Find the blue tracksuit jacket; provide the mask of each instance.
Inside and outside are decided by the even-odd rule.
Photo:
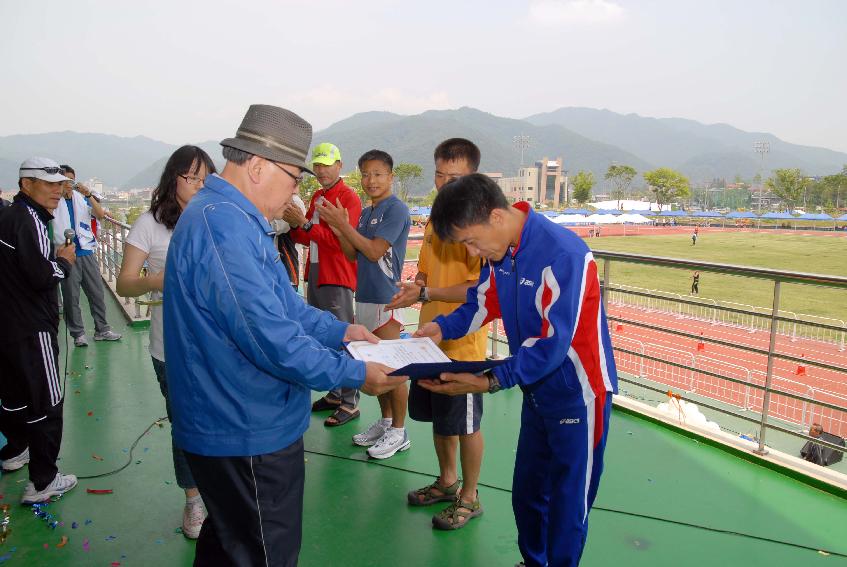
[[[528,215],[518,245],[499,261],[484,265],[477,286],[468,290],[466,303],[449,315],[436,318],[445,339],[454,339],[473,332],[497,317],[502,318],[512,357],[493,371],[504,388],[519,386],[525,394],[513,487],[513,505],[519,532],[519,546],[527,565],[577,565],[587,533],[587,515],[594,498],[602,470],[612,393],[617,391],[617,376],[606,318],[601,299],[596,263],[586,244],[572,232],[535,213],[525,202],[514,205]]]

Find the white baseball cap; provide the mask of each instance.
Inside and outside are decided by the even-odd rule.
[[[63,171],[57,162],[48,158],[40,157],[32,157],[25,160],[21,165],[19,169],[19,178],[35,178],[50,182],[54,182],[69,181],[70,179],[63,174]]]

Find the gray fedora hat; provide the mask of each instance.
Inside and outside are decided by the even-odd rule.
[[[235,136],[221,141],[221,145],[241,150],[264,158],[276,162],[294,165],[312,174],[306,163],[308,152],[312,137],[312,126],[298,115],[288,110],[274,106],[254,104],[250,106]]]

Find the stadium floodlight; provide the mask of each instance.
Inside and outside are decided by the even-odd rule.
[[[764,181],[763,176],[765,155],[770,152],[770,146],[769,142],[763,141],[753,142],[753,150],[760,155],[760,165],[759,172],[760,184],[758,205],[756,213],[761,214],[761,208],[763,197],[763,193]]]
[[[524,165],[524,154],[525,150],[529,148],[531,141],[530,136],[522,134],[513,137],[513,144],[516,150],[520,150],[521,154],[521,158],[520,165],[522,168]]]

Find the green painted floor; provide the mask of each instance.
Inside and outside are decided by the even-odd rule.
[[[613,414],[607,454],[607,467],[591,522],[583,566],[847,565],[847,502],[641,419],[618,411]],[[437,469],[428,426],[410,421],[411,449],[384,462],[367,462],[364,451],[350,444],[349,437],[377,415],[376,400],[364,398],[362,419],[339,429],[324,429],[319,415],[306,435],[307,471],[301,566],[511,566],[519,559],[509,493],[519,418],[520,391],[510,391],[487,397],[483,425],[487,445],[479,494],[486,514],[461,531],[447,533],[431,530],[429,517],[441,508],[414,509],[405,504],[405,492],[428,483]],[[112,477],[80,481],[80,486],[46,509],[62,524],[54,530],[18,503],[25,481],[26,469],[0,477],[0,492],[9,506],[11,534],[0,548],[0,563],[25,566],[191,565],[195,545],[174,530],[180,526],[183,494],[175,484],[170,453],[169,423],[140,439],[128,468]],[[146,348],[147,330],[124,328],[122,323],[114,326],[126,334],[120,343],[98,343],[70,352],[61,469],[80,475],[97,474],[118,467],[128,460],[128,448],[143,430],[165,412]],[[87,495],[86,488],[114,489],[113,495]],[[110,305],[110,321],[121,321],[116,306]],[[65,547],[55,547],[63,535],[69,538]],[[842,555],[823,555],[821,549]]]

